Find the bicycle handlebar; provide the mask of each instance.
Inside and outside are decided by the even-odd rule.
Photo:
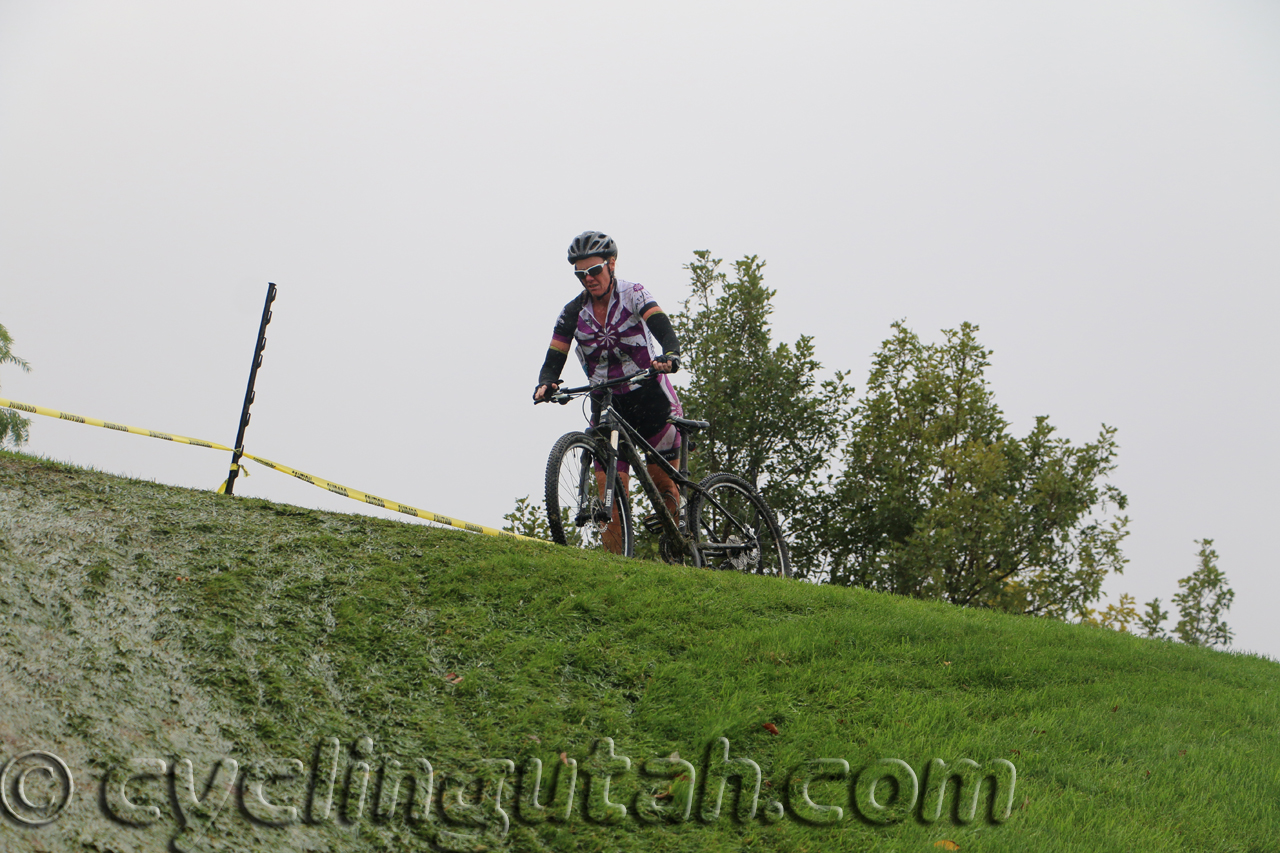
[[[657,375],[653,368],[649,368],[612,380],[599,384],[582,386],[576,388],[558,389],[553,393],[547,394],[541,401],[535,400],[535,404],[542,402],[555,402],[562,405],[566,404],[575,397],[593,391],[641,381]]]

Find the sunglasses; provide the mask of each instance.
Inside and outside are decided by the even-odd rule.
[[[579,270],[575,269],[574,273],[580,282],[585,280],[586,276],[597,277],[607,268],[607,261],[590,267],[584,270]]]

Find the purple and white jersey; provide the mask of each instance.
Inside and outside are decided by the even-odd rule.
[[[597,384],[651,367],[652,359],[662,354],[644,322],[645,315],[660,309],[653,297],[641,284],[619,280],[615,282],[604,324],[598,322],[593,311],[589,295],[584,291],[564,307],[553,331],[553,342],[562,344],[566,352],[572,341],[576,343],[577,356],[591,384]],[[683,412],[668,375],[664,374],[657,378],[672,406],[672,414],[682,416]],[[621,396],[632,390],[624,386],[613,389],[615,396]]]

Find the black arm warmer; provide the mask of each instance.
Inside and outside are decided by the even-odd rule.
[[[567,359],[568,354],[548,346],[547,354],[539,374],[538,385],[548,385],[558,382]]]
[[[648,327],[660,345],[663,354],[679,355],[681,351],[678,338],[668,316],[663,311],[658,311],[649,317],[645,322]]]

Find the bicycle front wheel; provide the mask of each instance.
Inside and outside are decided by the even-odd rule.
[[[791,571],[788,549],[775,515],[761,496],[748,482],[732,474],[722,472],[709,475],[700,482],[692,497],[689,508],[689,516],[705,566],[709,568],[740,571],[757,574],[790,577]]]
[[[627,495],[621,492],[614,497],[613,518],[616,523],[611,530],[603,508],[604,502],[595,469],[596,451],[595,441],[583,433],[574,431],[563,436],[554,445],[547,464],[545,486],[545,503],[552,540],[558,544],[587,549],[599,549],[629,557],[634,556],[634,539],[631,514]]]

